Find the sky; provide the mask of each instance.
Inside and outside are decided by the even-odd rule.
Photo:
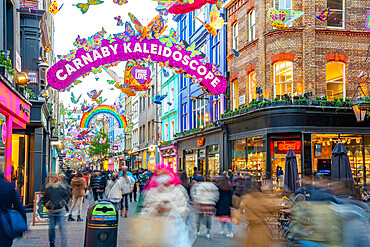
[[[54,16],[55,31],[54,36],[54,51],[56,55],[63,55],[68,54],[70,50],[74,49],[73,43],[78,35],[85,39],[99,31],[101,31],[103,26],[107,33],[105,37],[109,37],[109,34],[119,33],[124,31],[124,26],[117,26],[117,21],[113,18],[120,15],[123,22],[129,21],[128,13],[130,12],[138,18],[142,25],[147,25],[158,13],[155,9],[157,2],[150,0],[128,0],[128,4],[118,5],[111,0],[105,0],[101,5],[90,5],[88,11],[84,14],[75,6],[71,4],[83,3],[88,0],[57,0],[59,6],[63,3],[65,4],[58,13]],[[60,92],[60,98],[64,105],[73,108],[73,104],[70,100],[71,92],[77,97],[82,94],[80,101],[74,106],[79,106],[86,99],[88,103],[92,103],[86,93],[94,89],[99,91],[104,90],[102,94],[103,99],[108,99],[104,104],[113,104],[115,100],[119,95],[121,91],[108,84],[107,80],[113,79],[104,71],[98,74],[99,79],[97,82],[93,73],[84,78],[80,77],[81,83],[77,85],[69,92]],[[121,62],[118,66],[112,68],[119,76],[123,77],[125,63]],[[166,32],[170,31],[170,26],[175,28],[175,24],[172,20],[173,16],[169,15],[165,17],[169,20]]]

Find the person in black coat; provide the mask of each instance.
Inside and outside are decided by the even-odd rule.
[[[0,173],[0,210],[5,211],[5,210],[14,209],[20,212],[20,213],[24,218],[27,222],[25,209],[21,201],[18,193],[15,188],[15,186],[13,183],[9,183],[4,180],[4,175]],[[3,231],[3,229],[1,225],[0,228],[0,246],[4,247],[8,247],[12,246],[13,240],[6,236],[6,235]]]
[[[231,221],[231,216],[232,198],[232,192],[231,185],[228,179],[224,174],[219,180],[216,185],[218,187],[220,196],[218,201],[216,205],[216,216],[220,222],[221,224],[221,230],[218,235],[224,235],[224,231],[225,225],[226,225],[230,233],[226,234],[226,237],[233,238],[232,226]]]
[[[100,172],[94,172],[92,177],[91,178],[90,182],[90,186],[93,192],[94,199],[96,202],[99,198],[102,199],[103,199],[103,193],[105,189],[105,186],[106,182],[105,182],[103,177],[98,173]]]

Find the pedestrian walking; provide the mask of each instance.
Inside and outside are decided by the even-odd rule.
[[[76,176],[72,179],[71,183],[73,200],[72,201],[72,205],[70,213],[68,219],[68,221],[74,221],[76,220],[72,217],[73,211],[76,205],[77,205],[78,208],[77,221],[84,221],[81,217],[82,208],[83,198],[85,195],[85,190],[87,187],[86,183],[86,179],[83,176],[81,171],[76,172]]]
[[[140,193],[144,192],[143,191],[143,189],[147,182],[149,178],[148,179],[147,173],[147,169],[143,169],[145,170],[140,174],[138,176],[138,182],[140,190]]]
[[[194,203],[194,207],[197,213],[198,218],[197,219],[197,235],[200,236],[200,228],[202,220],[206,221],[207,234],[206,235],[207,238],[211,238],[210,232],[212,224],[212,217],[216,211],[215,207],[217,202],[219,199],[219,194],[218,189],[213,183],[209,182],[204,182],[204,177],[197,176],[197,181],[194,180],[195,184],[191,187],[191,197]]]
[[[133,197],[135,202],[137,202],[137,196],[138,182],[137,184],[138,178],[138,171],[136,170],[135,169],[132,173],[134,177],[134,186],[132,192],[130,194],[130,202],[132,202],[132,197]]]
[[[91,178],[90,182],[90,186],[92,190],[94,198],[95,202],[96,201],[100,198],[101,199],[103,199],[103,194],[105,187],[105,183],[102,177],[99,173],[100,172],[94,172],[92,177]]]
[[[13,210],[17,210],[22,216],[25,220],[27,222],[25,209],[24,208],[21,201],[18,193],[13,183],[9,183],[4,180],[4,175],[2,174],[4,173],[0,174],[0,210],[2,211]],[[8,247],[12,246],[13,240],[7,236],[3,230],[3,226],[1,224],[0,226],[0,243],[2,247]]]
[[[67,179],[66,181],[66,177],[64,173],[60,173],[58,176],[59,181],[67,188],[67,190],[69,198],[73,197],[72,196],[72,189],[70,185],[69,186]],[[69,212],[69,208],[68,206],[69,202],[68,200],[65,206],[66,213],[67,212]]]
[[[61,239],[61,246],[67,246],[67,234],[65,226],[65,215],[64,208],[67,203],[70,199],[70,194],[69,196],[68,190],[65,184],[60,181],[57,176],[53,175],[50,179],[49,183],[47,183],[44,190],[44,194],[41,201],[45,207],[49,216],[49,237],[50,247],[55,247],[55,227],[58,223]]]
[[[233,238],[231,214],[231,210],[230,209],[232,206],[232,191],[230,183],[227,177],[226,176],[222,176],[219,180],[216,185],[218,189],[220,196],[218,201],[216,205],[216,216],[219,221],[221,224],[221,229],[219,233],[219,235],[224,235],[225,225],[227,226],[229,233],[225,235],[227,236],[225,237],[232,238]]]
[[[135,181],[132,177],[127,174],[126,170],[123,170],[120,179],[122,183],[122,190],[121,209],[121,218],[123,215],[123,210],[125,213],[125,218],[127,218],[128,210],[128,198],[132,191],[134,187]],[[124,201],[124,206],[123,204]]]
[[[120,208],[120,203],[122,199],[122,181],[118,178],[118,174],[113,174],[112,179],[107,181],[107,185],[105,190],[106,192],[106,196],[109,201],[113,203],[117,210],[118,212]]]

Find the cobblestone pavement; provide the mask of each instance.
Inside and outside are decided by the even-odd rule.
[[[195,226],[195,213],[190,213],[190,223],[188,223],[190,241],[193,246],[205,247],[208,246],[216,247],[233,246],[242,246],[242,240],[245,232],[244,227],[233,225],[233,230],[235,235],[235,239],[229,239],[224,236],[220,236],[217,234],[220,229],[220,225],[214,218],[212,224],[211,239],[207,239],[205,236],[206,230],[203,224],[201,228],[201,235],[196,237]],[[32,226],[32,213],[28,213],[27,216],[30,230],[20,239],[15,239],[13,246],[16,247],[27,247],[31,246],[44,247],[49,247],[48,234],[48,225],[42,225]],[[84,246],[84,238],[86,219],[86,214],[88,207],[93,201],[90,199],[86,199],[83,205],[83,210],[82,214],[83,222],[70,222],[66,221],[66,225],[68,237],[68,247],[80,247]],[[131,246],[128,241],[130,238],[127,233],[127,219],[121,217],[119,220],[118,237],[118,246]],[[136,202],[130,202],[128,218],[133,217],[136,206]],[[60,246],[60,237],[58,229],[56,231],[56,246]],[[76,211],[72,214],[75,218]]]

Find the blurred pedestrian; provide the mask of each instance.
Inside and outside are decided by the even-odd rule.
[[[105,190],[106,192],[106,197],[109,201],[113,203],[116,208],[117,212],[118,210],[119,212],[120,206],[119,204],[122,199],[122,182],[119,178],[118,180],[118,174],[113,174],[112,179],[113,180],[108,180],[107,185]]]
[[[44,189],[44,194],[41,201],[46,209],[49,216],[49,237],[50,247],[55,247],[55,227],[58,223],[61,239],[61,246],[67,246],[67,234],[65,226],[65,214],[63,209],[67,203],[70,199],[69,193],[66,185],[60,181],[56,175],[51,176],[49,181],[46,185]]]
[[[221,224],[221,230],[218,235],[224,235],[225,224],[227,226],[229,233],[225,236],[232,239],[233,237],[231,216],[231,212],[230,208],[232,207],[232,191],[230,183],[227,177],[226,176],[222,176],[219,180],[216,185],[219,191],[220,196],[218,201],[216,205],[216,216],[220,222]]]
[[[60,173],[58,176],[59,181],[66,187],[68,194],[69,198],[72,198],[72,189],[70,185],[69,186],[67,179],[66,181],[66,177],[64,173]],[[65,206],[66,213],[67,212],[69,212],[69,208],[68,206],[69,202],[68,200]]]
[[[126,170],[123,170],[122,175],[120,178],[122,185],[122,190],[121,209],[121,216],[123,216],[123,210],[125,213],[125,218],[129,217],[128,216],[128,197],[131,193],[134,187],[135,181],[131,176],[127,175],[127,174]],[[124,200],[124,204],[123,206],[123,202]]]
[[[132,197],[134,197],[134,201],[137,202],[137,197],[138,181],[138,171],[136,170],[135,169],[132,173],[134,177],[134,186],[132,192],[130,194],[130,202],[132,202]]]
[[[182,171],[177,174],[179,174],[179,178],[183,187],[184,187],[187,192],[188,196],[190,196],[190,186],[189,179],[185,171]]]
[[[18,193],[13,183],[9,183],[4,180],[4,175],[2,172],[0,175],[0,210],[2,211],[13,210],[17,210],[22,216],[25,220],[27,222],[25,209],[24,208],[21,201]],[[1,246],[6,247],[10,247],[13,243],[13,239],[9,238],[5,233],[3,230],[3,226],[1,225],[0,225],[0,240]]]
[[[147,173],[147,169],[144,169],[142,173],[138,175],[138,182],[140,190],[140,193],[144,192],[143,191],[143,189],[147,182],[149,178],[148,179]]]
[[[98,173],[100,172],[94,172],[93,175],[90,180],[90,186],[92,190],[94,198],[95,202],[96,201],[100,198],[101,199],[103,199],[103,194],[105,187],[105,183],[102,176]]]
[[[84,221],[81,217],[82,207],[83,198],[85,195],[85,190],[87,187],[86,183],[86,179],[83,176],[81,171],[76,172],[76,176],[72,179],[71,183],[73,199],[72,204],[71,210],[68,219],[68,221],[74,221],[76,220],[72,217],[73,211],[76,205],[77,205],[78,209],[77,221]]]
[[[196,178],[194,178],[195,183],[191,189],[191,197],[193,201],[195,210],[196,210],[198,218],[197,219],[197,235],[200,236],[200,227],[202,220],[206,220],[206,224],[207,232],[206,237],[209,238],[211,237],[210,232],[212,224],[212,217],[215,213],[216,210],[215,207],[216,204],[219,199],[219,194],[218,189],[213,183],[209,182],[204,182],[204,176],[199,176]]]

